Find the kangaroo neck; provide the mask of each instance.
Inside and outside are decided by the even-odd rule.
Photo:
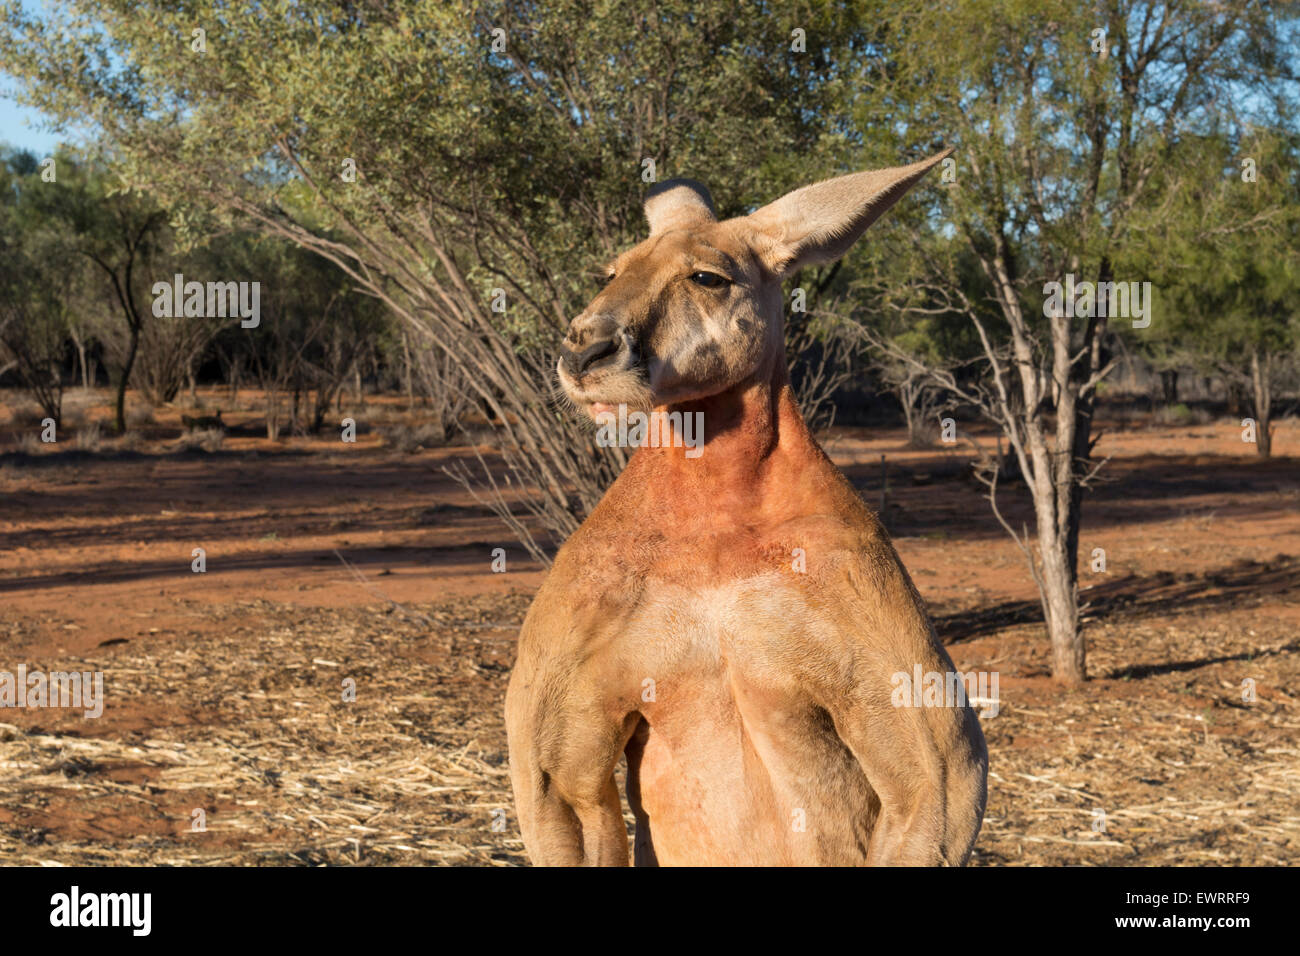
[[[792,491],[806,467],[824,459],[808,431],[794,399],[783,355],[779,355],[749,378],[715,395],[654,409],[658,412],[697,416],[697,435],[702,435],[702,443],[694,450],[673,444],[639,448],[632,461],[649,477],[643,492],[662,510],[716,509],[755,512],[773,505],[783,505],[782,496]]]

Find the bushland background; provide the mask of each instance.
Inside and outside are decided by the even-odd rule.
[[[109,699],[97,721],[59,709],[0,713],[0,859],[30,863],[519,863],[523,857],[509,796],[500,708],[518,626],[551,558],[625,463],[561,404],[551,374],[556,342],[597,288],[596,266],[643,235],[640,202],[651,182],[685,174],[708,183],[722,215],[740,214],[814,179],[958,149],[842,262],[793,277],[787,291],[787,352],[804,413],[891,532],[959,668],[999,672],[1001,709],[983,722],[992,748],[991,799],[976,863],[1291,863],[1300,833],[1296,622],[1300,620],[1299,197],[1295,7],[1275,3],[769,2],[731,5],[563,1],[555,3],[9,3],[0,8],[0,83],[60,144],[27,148],[21,126],[3,129],[0,185],[0,668],[103,670]],[[261,320],[155,312],[155,282],[259,282]],[[1051,307],[1045,285],[1149,282],[1144,317]]]

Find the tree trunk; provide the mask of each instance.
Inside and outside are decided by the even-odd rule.
[[[1160,373],[1161,378],[1164,401],[1166,405],[1173,405],[1178,403],[1178,381],[1179,375],[1178,370],[1165,370]]]
[[[268,439],[272,441],[277,440],[279,433],[279,407],[278,392],[275,387],[268,387],[266,391],[266,426]]]
[[[137,322],[130,325],[130,338],[127,356],[122,369],[117,388],[115,418],[115,427],[118,434],[125,434],[126,429],[125,406],[125,394],[137,354],[140,332],[140,327]]]
[[[1053,678],[1068,686],[1077,686],[1086,679],[1086,648],[1078,613],[1077,558],[1083,501],[1093,445],[1091,434],[1096,392],[1093,377],[1106,368],[1107,358],[1103,344],[1108,319],[1103,310],[1089,318],[1079,341],[1071,333],[1071,323],[1062,309],[1050,315],[1051,371],[1040,377],[1029,367],[1021,372],[1026,400],[1021,413],[1026,443],[1026,462],[1032,470],[1025,475],[1033,497],[1038,536],[1037,583],[1051,647]],[[1109,259],[1101,260],[1098,281],[1111,280]],[[1022,359],[1028,354],[1028,343],[1021,332],[1016,343]],[[1045,393],[1053,396],[1052,409],[1040,400]]]
[[[87,366],[86,345],[83,339],[74,331],[70,330],[70,335],[73,341],[77,354],[81,381],[83,389],[88,389],[89,385],[87,373]]]
[[[920,447],[921,437],[915,400],[914,390],[909,383],[904,383],[898,387],[897,395],[904,415],[908,438],[908,445]]]
[[[1059,681],[1069,686],[1077,686],[1086,679],[1086,651],[1078,621],[1077,588],[1075,554],[1071,554],[1064,536],[1054,527],[1040,528],[1040,542],[1043,603],[1052,655],[1052,674]]]
[[[1245,388],[1237,381],[1230,379],[1226,382],[1226,401],[1228,414],[1234,417],[1240,417],[1245,404]]]
[[[408,334],[404,326],[402,332],[403,360],[404,389],[407,399],[407,409],[408,411],[414,406],[412,376],[412,362]]]
[[[1258,349],[1251,354],[1251,375],[1256,426],[1256,448],[1259,455],[1266,458],[1271,457],[1271,360],[1267,355],[1262,360]]]
[[[335,400],[336,396],[339,397],[339,406],[341,410],[341,397],[343,390],[343,378],[331,380],[331,385],[318,385],[313,410],[311,430],[313,434],[318,434],[324,426],[325,420],[331,405]]]

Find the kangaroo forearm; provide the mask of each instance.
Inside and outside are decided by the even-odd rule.
[[[536,865],[553,866],[625,866],[629,864],[627,832],[621,813],[617,792],[611,779],[609,791],[598,801],[575,806],[554,792],[534,801],[534,816],[522,827],[530,857]]]
[[[581,825],[570,807],[561,800],[551,797],[545,797],[533,801],[528,820],[521,812],[521,827],[526,848],[532,863],[541,866],[578,866],[583,862],[584,852]]]
[[[967,772],[949,774],[947,780],[935,780],[925,789],[927,794],[909,808],[887,802],[882,808],[872,834],[867,863],[874,865],[953,865],[963,865],[969,856],[981,824],[984,804],[983,765],[977,765]]]
[[[627,829],[621,814],[617,808],[612,811],[602,809],[598,818],[590,820],[583,828],[584,858],[582,864],[590,866],[630,866]]]
[[[866,863],[872,866],[938,866],[947,862],[940,851],[944,827],[941,814],[934,813],[937,808],[925,808],[906,816],[885,808],[877,819],[872,835]]]

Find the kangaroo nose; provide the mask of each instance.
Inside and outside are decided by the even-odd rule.
[[[618,324],[608,317],[600,317],[594,322],[584,327],[575,326],[570,332],[569,336],[562,345],[561,360],[571,374],[579,375],[613,362],[622,348],[623,340]]]
[[[571,353],[570,369],[576,374],[581,374],[587,371],[609,363],[616,355],[621,345],[621,339],[607,339],[595,343],[578,353]]]

